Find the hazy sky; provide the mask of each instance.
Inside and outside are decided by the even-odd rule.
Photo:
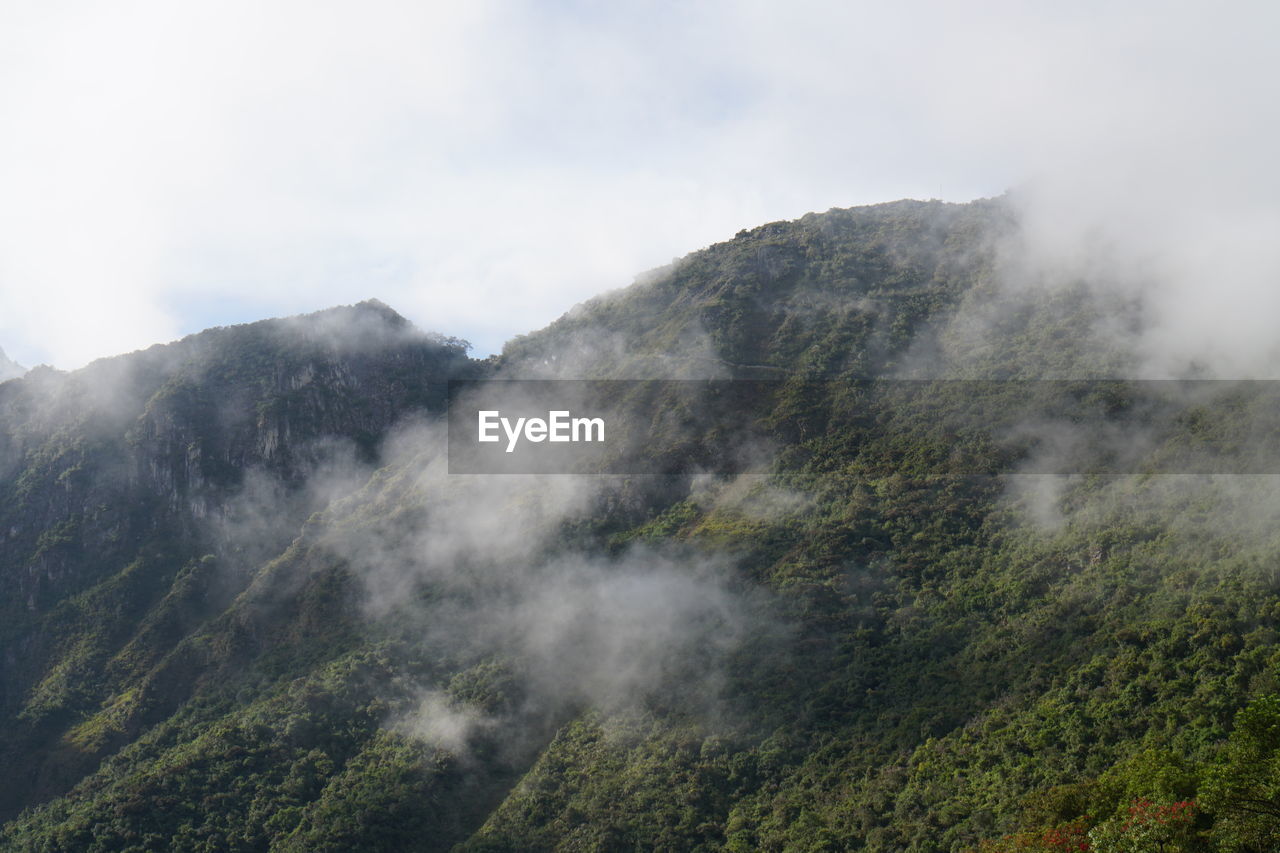
[[[219,2],[0,0],[0,344],[18,361],[69,367],[208,327],[380,297],[424,328],[470,339],[484,355],[512,335],[544,325],[585,297],[629,283],[636,274],[754,225],[811,211],[908,197],[965,200],[1028,184],[1041,187],[1042,219],[1086,230],[1101,216],[1150,248],[1232,210],[1256,229],[1231,245],[1267,244],[1277,222],[1277,16],[1271,3],[1173,3],[521,2],[223,0]],[[1207,212],[1189,219],[1170,214],[1190,202]],[[1254,288],[1274,270],[1264,264],[1251,270]]]

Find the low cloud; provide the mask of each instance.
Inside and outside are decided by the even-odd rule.
[[[1028,238],[1038,256],[1079,268],[1103,259],[1091,237],[1102,231],[1141,281],[1159,277],[1163,294],[1141,349],[1153,369],[1169,370],[1194,357],[1242,372],[1271,354],[1264,318],[1272,305],[1276,120],[1267,105],[1278,61],[1266,35],[1274,13],[1253,4],[1161,4],[1067,8],[996,2],[974,9],[924,2],[873,10],[813,1],[787,5],[709,3],[655,14],[644,4],[548,7],[525,2],[453,5],[234,2],[204,9],[136,0],[106,9],[65,2],[11,8],[0,23],[0,111],[7,129],[0,152],[0,342],[19,362],[71,366],[208,326],[382,297],[421,326],[471,339],[482,353],[647,269],[757,223],[824,209],[908,196],[964,199],[1023,188]],[[1209,329],[1234,328],[1230,344]]]

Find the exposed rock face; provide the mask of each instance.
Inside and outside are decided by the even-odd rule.
[[[474,369],[462,342],[423,334],[386,306],[372,302],[295,318],[213,329],[167,345],[100,361],[68,374],[44,366],[0,387],[0,589],[0,714],[27,722],[2,751],[9,767],[22,762],[73,710],[75,696],[48,681],[49,665],[65,652],[67,630],[55,626],[68,602],[131,576],[137,584],[115,620],[123,640],[150,606],[161,599],[182,565],[216,549],[209,537],[248,477],[259,476],[286,494],[317,463],[338,452],[370,462],[390,426],[406,414],[442,407],[449,379]],[[0,807],[7,814],[31,793],[29,786],[11,786]],[[92,671],[113,648],[88,653],[81,664]],[[82,671],[77,691],[101,677]],[[298,528],[279,518],[285,542]],[[39,783],[56,789],[62,782],[45,774]],[[9,363],[0,355],[0,379]],[[239,590],[221,590],[222,601]],[[301,500],[297,512],[310,512]]]
[[[29,572],[19,584],[36,609],[36,588],[54,584],[47,592],[56,599],[68,592],[53,580],[75,576],[70,551],[85,549],[98,559],[117,542],[145,537],[169,522],[181,526],[216,509],[241,483],[247,471],[262,470],[288,484],[326,452],[325,442],[339,436],[367,459],[388,427],[408,410],[441,406],[449,378],[470,364],[459,344],[424,336],[378,302],[303,317],[210,330],[175,343],[99,362],[67,375],[45,368],[0,392],[0,451],[5,471],[21,470],[22,501],[8,502],[0,515],[15,513],[0,540],[0,572],[5,572],[4,548],[35,553],[49,569]],[[83,538],[85,525],[116,536],[111,541]],[[47,531],[72,527],[82,532],[50,542]],[[38,534],[46,536],[44,547],[27,539]]]

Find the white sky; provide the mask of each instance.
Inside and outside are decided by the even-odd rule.
[[[1280,220],[1278,7],[1270,3],[878,3],[727,0],[630,2],[227,0],[221,2],[0,0],[0,343],[16,361],[70,367],[205,328],[380,297],[423,328],[470,339],[483,355],[511,336],[540,327],[591,295],[629,283],[636,274],[752,226],[817,210],[911,197],[962,201],[1030,183],[1042,188],[1042,219],[1082,228],[1111,217],[1125,238],[1156,247],[1212,220],[1243,257],[1271,239]],[[1255,289],[1275,270],[1271,255],[1246,273]]]

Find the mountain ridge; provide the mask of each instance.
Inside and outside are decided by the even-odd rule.
[[[1034,481],[972,476],[958,451],[1006,464],[988,445],[963,443],[918,411],[831,378],[1098,374],[1124,361],[1093,333],[1105,305],[1082,290],[1005,294],[1000,248],[1014,223],[1004,200],[965,205],[909,201],[829,212],[746,230],[510,342],[497,359],[471,360],[462,341],[419,333],[381,302],[213,330],[67,374],[40,371],[0,387],[0,755],[16,772],[0,786],[2,849],[439,850],[677,849],[937,851],[1047,849],[1049,834],[1102,849],[1133,849],[1134,803],[1193,803],[1194,819],[1164,821],[1160,843],[1188,850],[1268,849],[1275,827],[1238,806],[1280,790],[1266,768],[1279,747],[1264,734],[1280,713],[1280,594],[1271,568],[1279,554],[1266,484],[1165,489],[1159,478]],[[767,366],[782,373],[759,415],[770,441],[747,476],[689,475],[651,479],[449,477],[438,418],[449,378],[743,378]],[[677,419],[677,400],[659,400],[652,415]],[[974,327],[994,300],[1009,310]],[[1192,419],[1169,442],[1196,437]]]

